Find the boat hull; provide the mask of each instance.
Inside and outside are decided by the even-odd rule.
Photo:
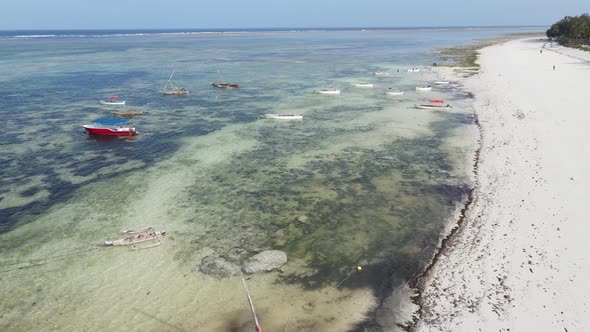
[[[340,94],[340,90],[317,90],[313,92],[317,93],[315,94],[332,95],[338,95]]]
[[[124,101],[116,102],[112,102],[100,100],[99,103],[100,105],[113,106],[121,106],[125,105],[126,102]]]
[[[165,96],[177,96],[188,95],[189,93],[189,91],[185,91],[187,90],[183,91],[164,91],[163,94]]]
[[[283,114],[266,114],[265,117],[267,118],[281,120],[301,120],[303,119],[303,115],[299,115]]]
[[[388,96],[399,96],[404,94],[404,92],[402,91],[393,91],[389,92],[385,92],[385,95]]]
[[[212,83],[212,86],[219,88],[238,88],[239,86],[239,84],[235,83]]]
[[[108,136],[132,136],[137,135],[137,130],[134,128],[120,128],[116,129],[104,127],[96,127],[84,125],[83,127],[88,133],[93,135]]]
[[[447,110],[451,108],[451,106],[449,105],[439,105],[441,106],[435,105],[415,105],[413,106],[417,109],[434,110]]]
[[[431,91],[432,89],[432,87],[416,87],[416,91]]]

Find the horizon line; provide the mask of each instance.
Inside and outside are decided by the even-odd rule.
[[[0,29],[1,32],[16,31],[126,31],[133,30],[156,31],[198,30],[201,31],[207,31],[211,30],[222,31],[257,30],[273,31],[294,30],[300,29],[305,30],[339,30],[352,29],[356,30],[360,29],[371,30],[411,29],[455,29],[478,28],[533,28],[548,27],[551,25],[486,25],[480,26],[472,25],[432,26],[394,26],[388,27],[384,26],[380,27],[376,26],[353,26],[331,27],[265,27],[235,28],[160,28],[50,28],[45,28],[33,29],[29,28],[23,29]]]

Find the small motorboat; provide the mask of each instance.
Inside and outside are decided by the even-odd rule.
[[[301,120],[303,119],[303,115],[285,114],[265,114],[265,117],[270,119],[287,120]]]
[[[384,71],[378,71],[373,73],[375,74],[373,75],[378,76],[388,76],[392,75],[388,72]]]
[[[238,88],[239,86],[239,84],[237,83],[229,83],[215,82],[210,84],[213,86],[219,88]]]
[[[118,111],[112,111],[111,113],[114,115],[122,117],[130,117],[139,115],[143,115],[143,111],[139,110],[138,110],[128,109],[130,110]]]
[[[113,106],[121,106],[125,105],[125,101],[121,101],[117,100],[118,98],[118,96],[109,96],[109,101],[101,100],[99,102],[100,105]]]
[[[365,88],[373,88],[374,86],[374,84],[368,83],[354,83],[353,85],[354,87]]]
[[[90,134],[104,136],[133,136],[138,134],[137,128],[127,127],[121,126],[129,121],[125,119],[95,119],[92,124],[81,126]]]
[[[416,91],[420,91],[424,92],[433,90],[432,89],[432,86],[428,85],[429,86],[417,87],[416,86]]]
[[[340,90],[338,89],[336,89],[332,86],[327,86],[322,88],[314,90],[314,93],[319,94],[331,95],[335,95],[340,94]]]
[[[389,90],[391,91],[386,91],[385,94],[387,96],[396,96],[403,95],[404,93],[403,91],[399,90]]]
[[[415,103],[414,107],[417,109],[437,110],[444,110],[452,108],[449,104],[444,105],[430,104],[424,104],[416,105]]]

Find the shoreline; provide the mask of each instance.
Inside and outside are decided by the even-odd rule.
[[[511,55],[516,52],[524,52],[519,48],[526,42],[531,54],[538,54],[542,57],[548,43],[543,43],[529,39],[520,39],[509,42],[502,42],[483,49],[482,73],[465,80],[464,90],[471,92],[475,91],[474,108],[476,119],[483,117],[483,123],[477,123],[480,130],[480,144],[475,157],[474,173],[476,177],[476,184],[461,214],[452,231],[441,240],[441,244],[430,265],[410,284],[418,294],[411,298],[419,308],[404,329],[412,331],[450,331],[498,328],[503,329],[535,327],[542,331],[553,323],[553,330],[559,327],[556,319],[549,322],[542,318],[543,323],[532,322],[533,317],[540,317],[547,313],[537,308],[531,311],[523,294],[535,293],[528,281],[523,284],[519,273],[514,273],[514,250],[507,250],[503,245],[515,219],[510,220],[507,226],[494,218],[486,218],[489,210],[506,208],[499,204],[490,207],[490,196],[499,196],[489,190],[490,184],[496,190],[513,190],[510,173],[504,186],[496,185],[489,179],[505,175],[495,170],[496,146],[488,143],[499,138],[504,140],[503,145],[510,146],[510,138],[494,133],[496,124],[503,128],[508,120],[518,124],[528,116],[520,109],[508,118],[493,118],[497,115],[487,111],[500,111],[503,100],[497,100],[504,96],[489,87],[489,77],[502,77],[502,73],[492,72],[498,69],[498,63],[507,59],[487,55],[494,49],[512,47],[503,54]],[[572,59],[585,59],[587,67],[589,57],[570,49],[554,45],[551,53]],[[532,248],[531,239],[514,236],[513,241],[526,248],[526,243]],[[539,156],[527,156],[526,151],[508,151],[522,159]],[[553,279],[557,273],[550,268],[543,271]],[[523,139],[534,137],[535,132],[525,131]],[[475,272],[471,263],[487,259],[485,264],[476,265]],[[560,66],[575,66],[562,59]],[[570,324],[570,328],[589,326],[584,324]],[[542,235],[534,231],[533,241]],[[588,300],[582,296],[581,301],[586,307]],[[452,69],[442,69],[450,77]],[[499,233],[492,228],[508,228]],[[513,206],[508,215],[517,214]],[[566,254],[559,248],[553,248],[560,254]],[[541,203],[547,203],[544,198],[536,198]],[[498,263],[496,255],[500,252],[502,256]],[[542,120],[534,126],[545,126]],[[497,82],[512,83],[500,78]],[[454,80],[464,80],[455,74]],[[517,89],[522,88],[522,82],[518,82]],[[551,67],[548,63],[543,74]],[[512,75],[510,80],[521,78]],[[533,265],[532,260],[528,260],[528,265]],[[564,307],[562,303],[553,307]],[[512,150],[520,150],[518,145]],[[570,312],[577,309],[569,307]],[[531,218],[525,214],[524,219]],[[484,170],[479,174],[481,166]],[[525,186],[520,188],[531,190]],[[554,227],[555,223],[547,223]]]

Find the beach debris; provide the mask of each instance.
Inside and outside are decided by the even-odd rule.
[[[223,278],[231,276],[235,276],[240,274],[240,267],[237,265],[227,261],[223,258],[216,256],[207,256],[202,259],[200,267],[200,271],[205,274],[210,275],[217,278]]]
[[[268,272],[273,270],[278,269],[284,265],[287,261],[287,256],[285,252],[277,250],[267,250],[259,253],[251,257],[244,263],[242,267],[242,271],[249,274],[252,274],[260,272]]]

